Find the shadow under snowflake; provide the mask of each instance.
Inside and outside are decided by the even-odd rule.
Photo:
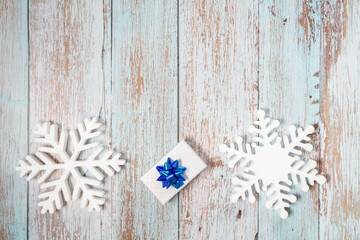
[[[238,137],[235,142],[228,146],[224,144],[220,145],[220,152],[225,153],[229,159],[228,166],[233,169],[238,162],[243,171],[240,177],[234,176],[231,182],[235,185],[234,192],[230,197],[232,202],[236,202],[240,198],[249,200],[249,202],[255,202],[255,198],[254,191],[259,193],[260,189],[265,192],[267,199],[265,205],[268,209],[272,207],[279,212],[280,217],[284,219],[288,217],[288,212],[284,209],[290,207],[290,203],[295,203],[297,199],[295,195],[289,193],[291,185],[300,182],[302,191],[307,192],[309,189],[309,185],[313,186],[315,182],[322,184],[326,181],[325,177],[319,174],[315,168],[317,164],[314,160],[304,161],[299,158],[302,154],[301,149],[307,151],[311,151],[313,147],[309,142],[311,139],[307,136],[314,132],[314,127],[310,125],[306,126],[305,129],[297,128],[293,125],[289,126],[290,138],[288,136],[278,137],[277,127],[280,125],[279,121],[266,118],[264,110],[258,110],[257,114],[258,120],[253,123],[249,128],[249,132],[258,134],[251,145],[248,143],[244,144],[242,138]]]

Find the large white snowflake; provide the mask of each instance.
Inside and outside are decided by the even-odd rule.
[[[260,193],[260,188],[266,193],[267,199],[265,204],[267,208],[273,208],[279,212],[280,217],[284,219],[288,217],[288,212],[284,209],[290,207],[290,203],[295,203],[297,197],[290,193],[290,185],[300,182],[301,188],[306,193],[309,189],[309,185],[313,185],[315,181],[320,184],[324,184],[326,180],[324,176],[318,174],[318,172],[315,168],[317,164],[314,160],[304,161],[299,158],[302,154],[301,149],[308,151],[312,151],[312,145],[309,143],[310,139],[308,135],[314,132],[314,127],[310,125],[306,126],[305,129],[297,128],[293,125],[289,126],[290,138],[288,136],[278,137],[278,133],[276,129],[279,125],[279,121],[266,118],[264,110],[258,110],[257,114],[258,120],[253,125],[249,127],[249,132],[257,134],[252,144],[246,143],[245,145],[241,137],[236,138],[236,144],[232,143],[228,146],[223,143],[220,147],[220,151],[226,154],[229,161],[228,166],[233,169],[238,162],[243,171],[241,177],[235,176],[231,181],[235,185],[234,192],[231,196],[231,201],[236,202],[239,198],[248,199],[250,203],[255,201],[255,192]]]
[[[42,175],[38,180],[41,188],[46,190],[38,196],[41,201],[37,204],[42,208],[41,213],[54,212],[56,207],[58,209],[62,208],[65,202],[81,198],[81,207],[83,208],[88,205],[88,210],[100,211],[101,207],[105,201],[103,197],[104,191],[94,188],[100,185],[105,173],[110,176],[120,171],[121,166],[125,164],[125,160],[121,159],[120,153],[113,154],[114,150],[106,150],[101,146],[99,142],[89,141],[101,135],[100,127],[103,125],[95,118],[90,119],[85,119],[84,122],[79,124],[77,130],[62,130],[59,137],[59,130],[57,125],[47,122],[37,125],[34,133],[39,136],[34,141],[42,145],[34,155],[29,155],[20,161],[20,165],[16,169],[20,171],[20,177],[27,175],[27,182],[38,175]],[[90,149],[91,154],[84,160],[79,159],[81,154]],[[91,173],[94,177],[89,176],[84,174],[86,170]]]

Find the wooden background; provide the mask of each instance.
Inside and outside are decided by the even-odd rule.
[[[360,239],[360,27],[360,4],[359,0],[285,1],[252,0],[246,1],[176,0],[82,0],[76,1],[0,0],[0,239]],[[256,204],[240,201],[234,205],[228,200],[231,189],[230,180],[234,172],[226,166],[225,158],[218,151],[218,144],[246,134],[258,108],[266,109],[271,117],[281,120],[285,124],[314,124],[317,130],[312,139],[316,149],[309,157],[319,160],[320,170],[327,178],[327,183],[321,187],[315,186],[306,194],[296,189],[299,199],[291,209],[291,214],[287,220],[280,219],[275,211],[265,209],[263,195]],[[37,205],[38,185],[35,181],[28,183],[14,170],[19,160],[35,150],[32,132],[37,122],[48,120],[58,123],[65,128],[75,128],[78,122],[89,116],[99,116],[106,124],[104,141],[123,152],[128,162],[123,171],[104,183],[108,200],[102,213],[88,213],[78,202],[70,203],[53,215],[41,215]],[[179,139],[186,139],[209,167],[176,197],[163,207],[138,179],[177,143]],[[287,133],[285,126],[280,133]]]

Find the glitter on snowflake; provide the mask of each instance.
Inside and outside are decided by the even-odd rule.
[[[234,192],[231,196],[231,201],[235,203],[240,198],[249,200],[249,202],[255,202],[255,192],[259,193],[261,188],[265,193],[267,197],[266,205],[267,209],[272,207],[279,212],[280,217],[284,219],[288,217],[288,213],[285,209],[297,200],[296,196],[290,193],[290,185],[301,183],[301,189],[306,193],[309,189],[309,185],[313,186],[315,181],[319,184],[323,184],[326,180],[324,176],[320,175],[315,168],[317,164],[314,160],[304,161],[299,158],[302,154],[301,149],[307,151],[311,151],[313,147],[309,142],[311,139],[307,136],[314,132],[314,127],[309,125],[302,129],[291,125],[289,129],[290,133],[290,139],[288,136],[278,137],[278,133],[275,129],[280,125],[279,121],[266,118],[263,109],[257,112],[258,121],[255,121],[254,125],[249,127],[249,132],[257,134],[252,144],[246,143],[245,145],[241,137],[236,138],[236,144],[232,143],[228,146],[223,143],[220,147],[220,151],[226,154],[229,161],[228,166],[233,169],[238,162],[243,171],[240,177],[235,176],[231,181],[235,185]]]
[[[59,209],[63,207],[65,202],[81,198],[81,208],[88,206],[89,211],[100,211],[101,207],[105,201],[103,197],[104,191],[94,188],[99,186],[106,173],[110,177],[116,172],[120,172],[121,166],[125,164],[125,160],[121,159],[119,153],[113,154],[114,150],[105,150],[98,142],[88,141],[101,135],[102,132],[99,130],[102,125],[95,117],[91,119],[85,119],[84,122],[79,124],[77,130],[62,130],[59,137],[59,130],[57,125],[46,122],[41,124],[37,124],[35,132],[38,136],[34,141],[42,145],[34,155],[29,155],[20,161],[20,165],[16,168],[20,173],[21,178],[27,174],[27,181],[34,179],[37,175],[41,175],[38,182],[45,191],[37,196],[41,199],[38,205],[42,207],[41,212],[43,214],[47,212],[53,213],[55,209]],[[79,157],[85,151],[91,151],[91,155],[84,160],[80,160]],[[91,177],[83,174],[86,170],[95,177]]]

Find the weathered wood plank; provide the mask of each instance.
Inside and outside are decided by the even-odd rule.
[[[102,66],[104,83],[103,90],[104,92],[102,100],[102,108],[99,113],[103,118],[105,125],[105,132],[104,130],[105,137],[104,142],[109,146],[118,151],[122,151],[114,146],[112,140],[111,124],[112,114],[111,93],[110,95],[109,89],[111,89],[112,81],[111,71],[112,67],[111,63],[112,59],[112,34],[112,0],[103,0],[103,34],[102,57]],[[101,224],[102,234],[102,239],[114,239],[112,236],[112,223],[111,218],[114,213],[114,208],[111,199],[117,195],[113,196],[113,184],[117,182],[123,173],[121,172],[116,174],[112,178],[105,179],[104,184],[104,188],[107,192],[107,201],[100,219],[99,220],[99,224]]]
[[[176,1],[159,0],[131,0],[113,1],[113,23],[112,68],[113,76],[112,87],[107,94],[112,94],[112,140],[115,146],[125,151],[128,161],[125,171],[117,177],[113,185],[111,196],[113,214],[111,219],[113,226],[112,231],[114,239],[176,239],[178,235],[178,201],[176,197],[163,206],[146,187],[140,180],[141,176],[147,172],[153,165],[177,143],[177,46],[177,6]]]
[[[258,2],[210,1],[180,1],[179,21],[180,97],[180,139],[186,139],[195,150],[204,160],[208,166],[195,180],[180,193],[180,239],[254,239],[257,235],[257,205],[241,201],[235,204],[230,202],[231,185],[230,179],[237,172],[228,168],[224,156],[219,153],[218,145],[225,141],[232,141],[239,135],[245,134],[248,126],[254,119],[258,103],[257,77],[258,59]]]
[[[88,117],[98,116],[101,111],[103,95],[102,49],[103,43],[103,1],[34,1],[29,2],[30,51],[30,129],[34,129],[36,122],[51,120],[56,123],[60,123],[63,128],[76,128],[77,123]],[[41,215],[37,205],[39,188],[35,181],[29,184],[29,238],[34,239],[108,239],[106,225],[100,224],[104,213],[88,213],[87,209],[81,209],[79,201],[68,203],[63,209],[52,214]],[[35,149],[35,143],[31,148],[32,153]]]
[[[27,126],[28,90],[28,70],[27,5],[22,1],[1,1],[0,6],[0,135],[1,139],[0,150],[0,239],[26,239],[27,233],[27,184],[25,180],[20,178],[19,173],[15,171],[18,161],[27,154],[28,132]]]
[[[322,6],[322,48],[321,93],[322,97],[321,106],[321,149],[322,169],[326,173],[328,180],[327,184],[321,187],[320,204],[320,239],[360,239],[360,165],[359,161],[360,151],[360,133],[359,129],[360,125],[360,57],[360,1],[323,1]]]
[[[284,126],[280,128],[280,135],[288,134],[287,128],[291,123],[301,127],[311,123],[317,128],[319,120],[319,89],[320,53],[320,30],[319,26],[320,16],[320,8],[319,1],[307,1],[283,1],[276,2],[264,1],[260,3],[259,10],[259,86],[259,108],[266,110],[270,117],[281,120]],[[265,208],[265,195],[260,195],[259,212],[259,239],[318,239],[318,187],[314,186],[306,194],[298,188],[292,192],[297,196],[298,200],[290,209],[290,216],[283,221],[275,210]],[[319,160],[319,152],[318,132],[311,137],[315,148],[313,153],[305,156],[315,160]]]

